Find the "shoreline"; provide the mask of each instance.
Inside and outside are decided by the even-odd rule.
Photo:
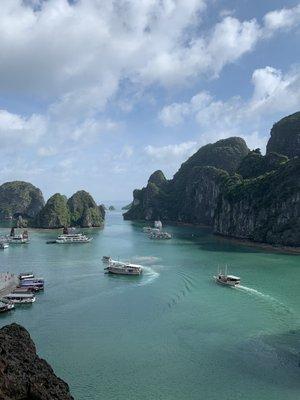
[[[277,253],[291,254],[296,255],[300,255],[300,247],[295,247],[280,245],[274,245],[267,243],[252,241],[250,239],[246,239],[227,236],[218,233],[214,233],[212,227],[207,225],[198,223],[199,224],[190,223],[186,222],[172,221],[164,221],[166,225],[181,226],[204,228],[210,230],[213,235],[220,239],[222,239],[225,241],[231,242],[245,246],[271,251]],[[142,223],[148,223],[153,221],[137,220],[125,220],[128,221]]]

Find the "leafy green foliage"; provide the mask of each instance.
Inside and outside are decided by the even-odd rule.
[[[67,204],[69,208],[70,212],[71,225],[77,226],[88,227],[95,227],[103,225],[103,216],[101,211],[90,194],[82,190],[77,192],[68,200]]]
[[[70,214],[69,209],[67,205],[67,200],[66,196],[56,193],[48,200],[44,208],[38,214],[34,223],[37,227],[44,228],[57,228],[66,227],[70,225]]]

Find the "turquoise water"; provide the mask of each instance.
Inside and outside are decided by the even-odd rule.
[[[81,400],[122,400],[200,400],[236,400],[295,400],[300,398],[300,268],[298,256],[269,252],[235,244],[212,235],[206,229],[187,227],[167,227],[175,236],[171,241],[150,241],[141,230],[142,225],[122,220],[121,212],[108,213],[105,229],[87,231],[95,239],[88,245],[47,245],[45,241],[56,237],[57,231],[31,231],[31,244],[12,247],[0,253],[0,271],[18,272],[31,270],[46,279],[46,289],[33,306],[24,306],[0,318],[1,326],[15,321],[24,325],[30,332],[37,346],[39,354],[50,362],[57,374],[68,382],[75,398]],[[122,277],[105,275],[101,261],[103,254],[143,264],[146,270],[142,277]],[[242,288],[235,289],[218,286],[211,280],[219,265],[229,264],[231,272],[242,277]]]

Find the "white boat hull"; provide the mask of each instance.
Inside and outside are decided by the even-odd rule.
[[[111,274],[124,275],[131,275],[138,276],[140,275],[142,271],[138,270],[123,269],[121,268],[108,267],[107,270],[107,272]]]
[[[218,284],[231,287],[235,287],[239,285],[240,283],[241,282],[225,281],[224,281],[215,276],[214,275],[214,279]]]

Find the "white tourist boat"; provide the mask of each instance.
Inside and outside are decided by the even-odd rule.
[[[33,279],[35,277],[33,273],[31,272],[23,272],[25,273],[20,273],[18,277],[19,277],[20,280],[27,279]]]
[[[214,277],[215,281],[219,284],[227,286],[234,287],[238,286],[240,283],[240,277],[232,275],[229,275],[227,272],[227,267],[226,265],[225,272],[219,271],[218,272]]]
[[[108,265],[105,269],[108,273],[122,275],[141,275],[142,271],[143,271],[142,266],[135,264],[111,260],[108,264]]]
[[[36,299],[34,295],[32,294],[15,293],[11,293],[5,296],[4,295],[4,299],[14,304],[30,304],[34,302],[35,302]]]
[[[23,234],[18,234],[20,235],[11,236],[7,237],[7,240],[9,244],[25,244],[29,243],[29,238],[25,236],[24,238]]]
[[[92,238],[85,235],[86,234],[80,233],[69,233],[67,234],[62,234],[58,236],[55,242],[59,244],[64,244],[83,243],[87,243],[91,242]]]

